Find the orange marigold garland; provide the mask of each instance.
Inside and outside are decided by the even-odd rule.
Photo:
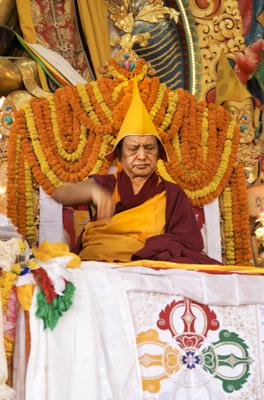
[[[8,307],[8,303],[12,297],[15,297],[14,291],[15,289],[14,285],[17,278],[17,275],[11,272],[5,271],[2,270],[0,276],[0,289],[2,305],[2,310],[4,319],[7,315]],[[6,355],[8,368],[10,369],[9,374],[8,384],[11,385],[10,378],[10,373],[12,372],[13,358],[14,338],[11,334],[10,336],[10,332],[7,328],[4,333],[4,347]]]
[[[184,122],[181,129],[179,125],[178,135],[178,149],[175,151],[170,141],[165,143],[169,156],[170,162],[166,164],[166,168],[172,179],[180,185],[184,189],[194,205],[200,206],[211,201],[221,193],[231,175],[236,157],[236,154],[239,142],[239,132],[233,121],[228,121],[227,129],[223,130],[223,125],[216,126],[216,118],[215,114],[216,106],[212,105],[208,110],[210,117],[208,125],[208,148],[207,157],[198,170],[194,157],[191,157],[189,149],[190,148],[188,134],[190,123],[186,122],[186,119],[190,118],[191,113],[189,113],[183,118]],[[222,147],[222,151],[218,151],[218,142]],[[223,117],[228,114],[222,108]],[[184,101],[187,110],[189,102]],[[193,106],[193,114],[192,118],[196,118]],[[183,97],[183,91],[180,96]],[[192,96],[187,93],[186,96]]]
[[[243,164],[240,163],[234,171],[230,181],[231,182],[232,198],[232,212],[233,222],[234,236],[235,246],[236,264],[248,264],[252,262],[252,253],[250,243],[250,230],[248,209],[247,190],[245,178],[244,173],[244,169]]]
[[[222,200],[222,217],[223,221],[224,241],[224,250],[225,264],[235,265],[235,251],[234,230],[233,221],[232,208],[233,204],[232,203],[232,191],[230,185],[227,185],[223,191]]]
[[[17,227],[17,210],[18,194],[17,189],[18,181],[17,183],[18,178],[17,171],[18,173],[19,160],[21,152],[21,137],[17,134],[17,130],[19,130],[23,117],[21,112],[17,112],[16,117],[14,124],[14,128],[10,131],[8,145],[8,160],[7,183],[7,195],[8,215]]]
[[[30,180],[34,179],[50,194],[56,186],[68,181],[75,182],[85,179],[90,173],[107,172],[109,165],[104,159],[105,154],[111,150],[114,138],[120,128],[131,101],[132,91],[132,83],[130,79],[135,77],[138,81],[142,98],[165,144],[170,159],[169,163],[158,162],[158,171],[164,178],[177,183],[183,188],[194,205],[201,206],[211,201],[223,192],[233,171],[239,140],[239,132],[223,108],[215,105],[197,101],[194,96],[181,88],[173,92],[160,83],[159,79],[146,77],[147,65],[142,59],[138,61],[133,71],[127,71],[114,60],[110,60],[109,65],[115,79],[102,79],[92,83],[58,89],[51,98],[34,100],[16,115],[16,121],[10,134],[8,179],[9,191],[8,212],[13,221],[19,225],[19,230],[28,236],[33,235],[33,230],[28,225],[32,224],[32,213],[27,204],[31,195],[31,185]],[[249,259],[249,248],[240,242],[238,230],[235,226],[237,219],[234,212],[234,242],[236,246],[236,261]],[[235,188],[233,180],[232,193],[232,205],[245,202],[245,194],[240,186]],[[247,231],[243,228],[243,241],[247,242]],[[246,212],[239,211],[239,216],[246,220]],[[243,179],[239,167],[237,173],[239,182]],[[19,179],[22,185],[18,191]],[[23,214],[22,207],[27,209]]]
[[[25,172],[25,202],[26,210],[25,208],[26,231],[26,235],[27,239],[31,245],[32,244],[35,243],[37,239],[34,214],[33,184],[32,176],[30,167],[29,166],[27,161],[25,160],[24,166]]]
[[[26,201],[25,197],[26,187],[25,166],[25,162],[24,153],[21,153],[19,161],[20,161],[18,167],[18,180],[19,184],[17,185],[18,193],[18,224],[20,233],[25,237],[26,235]]]

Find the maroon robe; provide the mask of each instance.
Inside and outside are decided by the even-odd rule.
[[[208,264],[220,264],[219,262],[201,253],[203,248],[203,239],[190,202],[183,190],[174,184],[159,178],[154,172],[146,181],[138,194],[134,195],[132,184],[130,179],[123,170],[117,176],[113,175],[93,175],[93,179],[101,186],[112,194],[117,183],[121,201],[116,204],[115,214],[135,207],[136,207],[164,190],[166,191],[166,216],[165,233],[160,235],[154,236],[146,240],[145,246],[136,253],[132,255],[131,260],[137,260],[144,259],[166,261],[179,263]]]

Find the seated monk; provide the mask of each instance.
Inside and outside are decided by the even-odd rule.
[[[184,192],[178,186],[159,177],[155,171],[158,158],[167,161],[167,155],[157,130],[150,117],[140,96],[136,82],[134,81],[132,101],[118,135],[112,152],[106,156],[109,161],[118,158],[122,166],[122,171],[111,175],[94,175],[87,180],[80,183],[65,185],[56,189],[53,194],[53,198],[57,201],[68,205],[89,203],[95,205],[97,212],[87,224],[82,235],[82,243],[83,247],[80,254],[82,260],[94,260],[112,262],[127,262],[140,259],[160,260],[181,263],[215,264],[219,262],[201,253],[203,248],[203,240],[190,202]]]

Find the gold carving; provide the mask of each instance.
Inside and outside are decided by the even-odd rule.
[[[9,132],[12,127],[14,119],[15,108],[14,104],[6,100],[5,100],[0,108],[0,213],[5,214],[7,213],[7,148],[8,142]]]
[[[231,59],[235,58],[234,53],[238,51],[242,51],[245,47],[242,22],[237,0],[221,0],[219,6],[216,0],[208,1],[208,6],[205,8],[200,8],[197,0],[189,0],[190,8],[197,24],[198,42],[198,47],[200,48],[201,66],[201,71],[202,97],[205,98],[210,89],[215,88],[216,76],[216,66],[222,51]]]
[[[227,100],[222,103],[223,107],[228,110],[232,117],[237,123],[240,127],[240,144],[247,144],[252,142],[254,138],[254,109],[253,98],[249,97],[241,101]]]
[[[51,94],[49,92],[45,91],[39,86],[39,82],[37,70],[37,66],[36,62],[31,59],[23,57],[0,57],[0,96],[5,94],[5,96],[14,91],[22,89],[24,85],[28,92],[37,97],[47,97]]]
[[[255,130],[254,125],[254,108],[253,99],[249,97],[241,101],[227,101],[223,102],[224,108],[228,110],[233,118],[237,123],[240,128],[240,143],[237,155],[237,159],[244,164],[244,170],[246,178],[247,183],[251,185],[257,181],[259,173],[259,163],[261,152],[261,145],[254,143],[254,134]]]
[[[260,14],[256,17],[257,20],[262,26],[264,29],[264,10],[262,10]]]
[[[7,58],[5,57],[0,57],[0,96],[5,95],[9,93],[14,90],[21,89],[23,88],[23,84],[21,76],[18,69],[14,63]]]
[[[159,22],[159,19],[164,19],[166,15],[169,15],[171,19],[173,18],[176,24],[178,21],[178,15],[179,13],[175,10],[171,8],[163,6],[163,1],[159,1],[161,2],[150,2],[150,4],[146,4],[138,14],[135,20],[139,20],[151,23],[155,23]]]
[[[4,25],[8,23],[14,11],[15,7],[15,0],[0,0],[0,24]]]
[[[0,160],[0,213],[6,215],[7,213],[7,163],[1,160],[1,157]]]
[[[158,23],[160,19],[165,19],[167,15],[177,23],[179,14],[175,9],[164,6],[163,0],[150,0],[146,1],[130,0],[122,0],[118,1],[112,0],[107,0],[106,3],[110,17],[114,22],[114,24],[117,28],[125,33],[121,38],[115,37],[110,40],[111,45],[115,47],[118,43],[123,48],[132,48],[134,43],[138,43],[142,46],[146,46],[151,35],[146,33],[142,34],[132,35],[136,22],[140,21],[152,23]]]
[[[120,45],[121,48],[127,50],[132,49],[134,44],[138,43],[143,47],[147,46],[149,38],[151,37],[151,34],[148,32],[141,34],[132,35],[129,33],[127,33],[121,36],[115,36],[110,39],[110,42],[111,46],[115,47],[116,45]]]
[[[48,97],[50,94],[50,92],[44,90],[40,87],[39,82],[39,78],[37,69],[37,65],[35,61],[28,58],[22,57],[20,57],[14,61],[14,63],[17,67],[21,75],[24,85],[28,92],[34,96],[39,98],[44,97]]]

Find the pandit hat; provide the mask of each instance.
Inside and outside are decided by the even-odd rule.
[[[115,151],[117,146],[126,136],[133,135],[148,135],[155,136],[160,144],[160,158],[165,161],[168,161],[168,156],[158,132],[146,108],[144,103],[141,98],[138,87],[137,81],[134,78],[133,83],[133,91],[131,103],[125,117],[115,141],[112,151],[105,156],[108,161],[113,161],[116,157]]]
[[[243,83],[241,82],[236,73],[231,66],[225,54],[224,55],[223,51],[219,59],[218,67],[217,71],[216,92],[216,104],[220,105],[226,101],[237,101],[239,102],[251,97],[252,99],[252,96]]]

